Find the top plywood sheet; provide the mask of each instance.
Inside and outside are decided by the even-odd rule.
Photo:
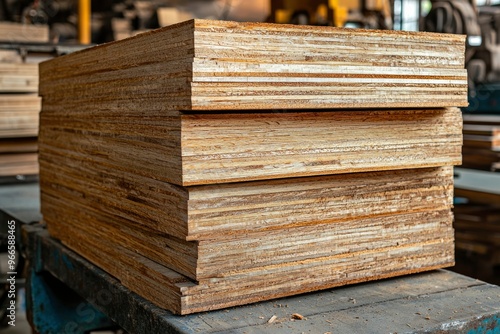
[[[388,108],[467,106],[467,76],[464,66],[465,36],[444,34],[346,29],[339,28],[196,20],[191,20],[120,41],[102,45],[45,62],[40,65],[41,83],[40,94],[47,100],[71,99],[75,102],[92,105],[98,99],[112,100],[127,108],[158,110],[233,110],[321,108]]]

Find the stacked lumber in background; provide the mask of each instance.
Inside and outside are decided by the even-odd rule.
[[[28,25],[11,22],[0,22],[0,42],[6,45],[4,49],[0,49],[0,182],[12,180],[12,177],[36,176],[38,173],[37,140],[41,100],[38,95],[38,62],[54,57],[49,53],[40,51],[39,47],[49,42],[49,28],[45,25]],[[34,53],[27,50],[34,44],[38,52]],[[14,47],[19,44],[23,46]]]
[[[38,63],[30,57],[22,57],[17,50],[0,50],[0,178],[9,178],[15,176],[25,176],[38,174],[38,170],[36,138],[38,134],[39,113],[41,108],[41,100],[38,96]],[[37,26],[6,22],[0,22],[0,42],[13,43],[46,43],[50,40],[48,26]]]
[[[49,40],[49,27],[46,25],[38,25],[24,24],[12,22],[7,22],[3,21],[5,22],[0,22],[0,42],[23,43],[47,43]]]
[[[453,166],[461,162],[462,118],[457,106],[467,105],[467,78],[463,67],[464,37],[448,35],[371,31],[330,28],[194,20],[43,62],[40,67],[42,104],[40,138],[40,173],[42,212],[50,234],[119,279],[126,287],[174,313],[184,314],[222,308],[358,282],[452,266],[454,249],[452,224]]]
[[[452,269],[454,270],[494,284],[500,284],[500,241],[500,207],[476,203],[474,204],[467,204],[455,205],[454,212],[455,219],[454,226],[456,233],[456,247],[457,265]]]
[[[466,114],[464,117],[464,125],[463,132],[464,136],[463,157],[463,163],[462,167],[467,168],[494,171],[499,170],[500,160],[500,116],[490,115],[474,115]]]

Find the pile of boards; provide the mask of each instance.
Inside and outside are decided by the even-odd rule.
[[[39,114],[41,107],[41,100],[38,96],[38,64],[27,57],[22,57],[18,50],[4,49],[0,51],[0,177],[9,177],[21,175],[38,175],[37,149],[37,142]],[[5,22],[0,22],[0,41],[10,46],[13,43],[46,43],[50,40],[48,26],[36,26]]]
[[[477,204],[469,204],[467,205],[457,205],[454,211],[455,215],[456,243],[457,249],[461,249],[484,255],[488,255],[496,264],[500,264],[500,208]]]
[[[474,203],[476,204],[466,204],[456,205],[454,209],[454,226],[456,233],[456,243],[457,265],[453,270],[496,284],[500,284],[500,278],[497,271],[500,270],[500,207],[495,207],[490,205]]]
[[[454,245],[452,223],[453,165],[461,163],[462,119],[458,107],[467,105],[467,75],[464,69],[464,37],[455,35],[193,20],[68,55],[41,64],[40,180],[43,216],[50,234],[120,280],[126,287],[174,313],[183,314],[222,308],[347,284],[446,267],[453,264]]]
[[[491,171],[500,171],[500,116],[494,115],[483,115],[465,114],[463,132],[464,137],[463,152],[463,163],[462,167],[467,168]]]

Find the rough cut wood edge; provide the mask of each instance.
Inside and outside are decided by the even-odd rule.
[[[73,156],[72,160],[45,153],[40,155],[40,182],[43,192],[56,198],[60,196],[108,214],[121,217],[133,223],[151,227],[158,231],[181,239],[194,240],[215,239],[219,233],[234,233],[308,225],[314,222],[335,222],[361,215],[367,216],[384,214],[389,210],[421,210],[451,205],[452,187],[451,166],[440,168],[345,174],[327,176],[226,184],[185,188],[116,169],[109,166],[83,160]],[[361,198],[365,201],[360,205],[355,201],[352,207],[342,208],[342,200],[354,201]],[[383,197],[387,206],[377,207],[378,200]],[[391,191],[385,183],[399,188]],[[288,219],[283,215],[293,213],[297,214]],[[265,210],[266,216],[260,216],[259,210]],[[327,206],[341,211],[328,211]],[[427,201],[430,195],[434,201]]]
[[[400,110],[346,110],[314,112],[305,110],[282,113],[264,112],[216,114],[184,114],[179,112],[144,111],[118,108],[112,103],[103,103],[101,107],[89,109],[85,104],[77,105],[66,103],[61,107],[51,104],[44,104],[41,114],[40,143],[41,157],[46,152],[53,154],[65,153],[66,157],[80,158],[116,169],[183,186],[206,184],[215,184],[256,180],[387,170],[461,164],[462,127],[461,112],[456,108]]]
[[[153,83],[170,77],[170,83],[165,83],[164,92],[179,92],[177,100],[166,96],[164,105],[166,109],[192,110],[251,109],[286,108],[429,107],[467,106],[466,73],[463,66],[464,36],[384,31],[372,31],[318,27],[297,27],[282,25],[194,20],[163,28],[127,39],[99,46],[42,63],[40,67],[41,83],[40,94],[47,99],[55,99],[54,92],[63,92],[75,97],[85,91],[96,98],[100,93],[105,97],[114,95],[118,100],[129,95],[122,87],[133,86],[134,96],[139,102],[147,97],[149,88]],[[294,43],[304,43],[298,50],[308,47],[317,53],[305,56],[302,62],[291,61],[287,66],[294,69],[257,70],[252,64],[243,68],[234,67],[249,61],[239,48],[245,44],[260,43],[265,46],[273,43],[277,36],[287,43],[276,47],[287,50],[272,64],[278,64],[289,52],[291,37],[295,38]],[[397,56],[396,62],[375,68],[368,51],[354,59],[350,59],[353,53],[349,48],[348,58],[325,61],[320,54],[336,55],[336,48],[324,51],[316,45],[305,45],[316,37],[326,45],[330,45],[321,39],[330,39],[342,46],[347,41],[358,39],[357,43],[367,49],[367,41],[371,41],[373,52],[380,60],[380,49],[386,49],[385,44],[410,47],[411,51]],[[431,62],[416,68],[412,57],[427,57],[436,47],[445,48],[433,58],[446,53],[442,67]],[[212,57],[217,70],[230,73],[229,83],[236,86],[230,89],[224,84],[227,78],[213,77],[215,72],[206,62]],[[349,70],[334,74],[332,78],[320,78],[339,64],[355,65]],[[316,70],[311,69],[304,73],[297,73],[318,59],[318,65]],[[230,43],[223,47],[218,56],[210,54],[222,43]],[[446,59],[453,59],[452,70],[446,69]],[[256,63],[269,62],[269,57],[264,54]],[[138,75],[130,76],[136,68],[144,68]],[[354,80],[344,77],[351,74],[362,77]],[[264,41],[257,41],[253,36],[265,37]],[[393,57],[395,50],[387,52],[387,57]],[[346,86],[351,88],[346,94],[342,93]],[[386,87],[378,89],[384,79]],[[331,89],[322,92],[321,85]],[[227,57],[225,51],[232,52],[232,57]],[[407,65],[398,67],[398,61]],[[72,75],[79,80],[69,80]],[[262,81],[258,76],[268,76]],[[363,68],[358,74],[356,67]],[[175,77],[184,79],[174,82]],[[204,59],[200,65],[197,59]],[[243,42],[233,38],[243,38]],[[118,53],[120,61],[115,60]],[[358,63],[367,63],[360,67]],[[403,73],[397,73],[399,67]]]
[[[187,314],[218,309],[282,297],[345,285],[409,274],[448,267],[454,265],[454,249],[452,240],[441,240],[443,247],[439,246],[434,250],[420,251],[421,257],[416,253],[412,256],[404,257],[399,264],[364,277],[355,276],[340,281],[331,276],[317,279],[316,284],[309,285],[302,283],[300,279],[296,281],[283,278],[278,280],[287,287],[270,285],[258,280],[249,293],[247,284],[243,281],[238,282],[221,280],[199,286],[173,271],[165,268],[127,249],[103,242],[101,236],[84,234],[76,229],[72,229],[72,233],[66,233],[59,229],[65,226],[65,221],[59,221],[50,227],[52,235],[62,238],[67,246],[117,278],[128,288],[159,306],[167,309],[177,314]],[[434,260],[426,260],[425,256],[434,256]],[[314,272],[321,273],[321,268],[316,268]],[[217,288],[220,284],[222,288]],[[210,292],[214,290],[215,294]]]
[[[39,115],[41,107],[41,99],[35,94],[0,94],[0,138],[23,137],[32,137],[37,136],[39,127]]]
[[[49,43],[49,25],[41,25],[23,24],[11,22],[0,22],[0,42],[21,43]]]
[[[437,109],[340,111],[273,113],[238,114],[182,114],[182,177],[184,186],[194,185],[334,174],[443,166],[461,164],[462,128],[461,111],[457,108]]]
[[[99,175],[88,173],[76,166],[86,164],[81,162],[71,167],[72,175],[56,166],[45,168],[42,159],[41,186],[42,212],[48,225],[69,215],[79,230],[96,229],[120,245],[133,248],[138,253],[193,279],[201,279],[260,265],[267,265],[278,259],[298,260],[304,253],[315,258],[324,251],[331,252],[329,243],[322,249],[314,249],[314,244],[305,248],[300,246],[311,236],[320,244],[327,238],[342,243],[343,238],[331,234],[332,228],[343,236],[354,226],[359,226],[360,242],[366,237],[377,239],[371,233],[382,224],[389,224],[381,231],[387,231],[402,224],[393,234],[395,238],[406,240],[406,235],[424,227],[428,229],[412,239],[429,238],[428,232],[439,236],[437,222],[451,220],[449,213],[453,195],[451,167],[402,171],[349,174],[325,177],[241,183],[181,190],[169,185],[123,175],[116,177],[104,172]],[[285,247],[293,252],[277,250],[274,259],[259,247],[272,247],[276,242],[284,245],[292,240],[298,242]],[[221,251],[220,257],[212,262],[226,259],[225,263],[210,268],[209,258]],[[187,198],[174,198],[188,192],[193,203],[188,210],[185,206]],[[252,245],[255,251],[247,254],[247,248],[239,250],[243,244]],[[246,256],[240,262],[233,257],[238,254]],[[200,243],[186,242],[186,239],[204,240]],[[278,238],[291,234],[282,244]],[[293,236],[294,231],[300,231],[300,236]],[[83,217],[77,212],[86,212]],[[172,197],[172,191],[178,192]]]
[[[18,64],[14,63],[0,63],[0,93],[37,93],[39,85],[38,68],[38,64],[34,64],[22,63]]]

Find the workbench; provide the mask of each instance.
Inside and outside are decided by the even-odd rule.
[[[500,287],[489,284],[445,270],[441,270],[332,289],[233,308],[184,316],[177,316],[157,307],[124,287],[117,280],[49,236],[42,224],[23,224],[23,245],[28,262],[27,289],[27,308],[34,330],[43,333],[78,333],[118,325],[130,333],[327,333],[431,333],[435,332],[466,333],[500,333]],[[0,209],[5,205],[4,197],[8,190],[0,189]],[[303,316],[303,320],[291,319],[294,312]],[[33,203],[20,198],[14,203]],[[31,191],[38,192],[38,186],[34,184]]]

